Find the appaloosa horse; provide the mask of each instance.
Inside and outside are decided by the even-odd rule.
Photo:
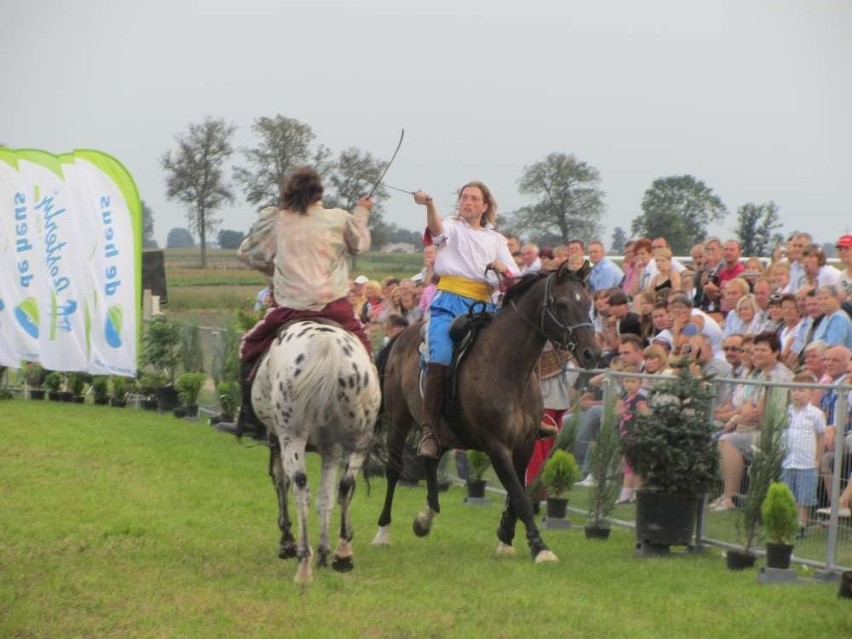
[[[535,524],[532,505],[524,489],[524,473],[534,447],[536,431],[544,412],[536,364],[548,339],[561,349],[570,350],[581,365],[587,368],[596,365],[599,354],[589,316],[591,302],[585,282],[589,270],[587,263],[578,271],[570,270],[566,262],[556,271],[526,277],[506,292],[502,308],[488,327],[484,328],[459,368],[455,398],[445,407],[436,425],[443,452],[454,448],[476,449],[486,452],[508,495],[498,532],[498,554],[514,554],[512,544],[518,517],[524,523],[530,550],[536,562],[559,560],[544,543]],[[387,494],[373,544],[388,544],[394,490],[400,475],[402,449],[408,432],[419,420],[422,402],[419,390],[421,326],[411,326],[398,337],[390,353],[384,379],[384,405],[389,421],[388,434]],[[423,537],[429,533],[433,517],[438,513],[437,460],[424,460],[427,473],[427,504],[414,520],[415,533]]]
[[[270,471],[278,496],[281,537],[279,555],[282,559],[296,555],[300,561],[294,580],[302,585],[311,581],[311,550],[308,539],[307,520],[310,498],[305,462],[306,447],[321,454],[322,474],[318,498],[321,532],[317,564],[325,567],[330,553],[329,530],[338,467],[343,459],[346,468],[337,488],[341,512],[340,536],[332,564],[336,570],[345,571],[352,569],[352,532],[349,509],[355,486],[355,478],[369,448],[380,403],[380,389],[376,369],[362,344],[352,334],[337,326],[305,320],[291,325],[281,332],[260,364],[252,386],[252,404],[256,414],[271,433]],[[298,541],[292,537],[287,509],[287,493],[291,485],[297,509]]]

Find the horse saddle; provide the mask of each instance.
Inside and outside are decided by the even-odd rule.
[[[467,314],[458,316],[451,324],[449,334],[453,343],[453,355],[447,378],[447,386],[445,390],[445,405],[452,403],[455,399],[458,393],[457,373],[461,364],[482,330],[490,324],[496,315],[495,311],[489,311],[483,302],[474,302],[470,307]]]

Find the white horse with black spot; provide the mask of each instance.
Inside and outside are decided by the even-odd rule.
[[[302,321],[289,326],[279,334],[259,365],[252,387],[252,405],[258,418],[266,425],[271,435],[270,473],[278,494],[280,539],[279,558],[295,556],[300,560],[294,581],[302,585],[312,580],[312,552],[308,539],[307,522],[310,494],[305,462],[306,449],[318,452],[322,460],[322,473],[317,503],[320,516],[321,532],[317,561],[318,567],[326,566],[331,552],[329,532],[338,468],[344,462],[343,475],[337,487],[337,496],[341,509],[340,537],[332,562],[333,569],[343,572],[352,569],[352,530],[349,509],[355,486],[355,480],[370,445],[380,404],[380,388],[376,368],[364,347],[355,336],[338,326],[312,321]],[[287,488],[292,488],[297,513],[298,539],[292,537],[287,509]]]

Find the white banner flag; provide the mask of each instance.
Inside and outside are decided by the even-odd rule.
[[[133,376],[137,373],[141,279],[141,204],[131,176],[117,160],[99,151],[80,150],[58,157],[38,150],[14,150],[0,148],[0,365],[19,366],[23,360],[38,361],[47,369]]]

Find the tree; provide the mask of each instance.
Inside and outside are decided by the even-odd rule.
[[[602,230],[600,222],[604,209],[603,200],[605,193],[599,188],[600,176],[596,169],[570,155],[551,153],[543,160],[525,168],[518,181],[520,193],[540,196],[539,201],[514,212],[514,225],[516,229],[539,235],[554,233],[565,243],[576,238],[586,241],[598,236]]]
[[[352,210],[360,198],[364,196],[379,179],[386,165],[384,161],[375,158],[368,152],[363,152],[356,148],[350,148],[341,152],[325,179],[325,188],[323,199],[326,206],[337,207],[347,210]],[[387,191],[379,186],[373,194],[374,204],[369,219],[373,249],[379,248],[387,242],[390,232],[383,218],[381,201],[387,198]]]
[[[311,146],[315,136],[310,126],[294,119],[278,114],[274,118],[262,117],[255,120],[251,127],[252,131],[260,140],[257,146],[241,148],[248,166],[235,168],[234,179],[240,185],[248,202],[263,207],[274,205],[278,201],[283,178],[299,166],[312,166],[323,176],[333,167],[329,160],[331,153],[327,148],[321,145],[312,151]]]
[[[612,234],[611,245],[608,250],[610,254],[618,255],[623,254],[625,245],[628,239],[628,237],[625,231],[622,227],[616,226]]]
[[[154,232],[154,228],[153,213],[150,207],[143,201],[141,201],[143,236],[142,244],[143,248],[152,248],[156,249],[158,246],[156,241],[153,236]]]
[[[189,230],[185,228],[174,228],[169,231],[167,238],[167,248],[190,248],[195,246],[195,241]]]
[[[237,249],[240,245],[245,237],[245,233],[232,230],[223,230],[218,231],[217,241],[220,248],[225,249]]]
[[[642,202],[642,214],[632,221],[631,229],[634,234],[650,237],[666,237],[674,254],[683,254],[689,251],[692,246],[705,238],[707,225],[716,222],[721,222],[727,214],[727,209],[719,197],[702,182],[690,175],[657,178],[645,192]]]
[[[168,199],[176,199],[186,205],[189,228],[197,233],[200,240],[201,254],[200,267],[207,268],[206,247],[208,234],[212,233],[221,222],[211,214],[224,203],[234,203],[234,198],[229,185],[223,175],[223,165],[233,153],[230,141],[235,130],[234,126],[226,124],[223,119],[213,119],[208,117],[200,124],[190,124],[187,132],[174,136],[178,146],[175,152],[167,152],[162,159],[162,165],[166,173],[167,195]]]
[[[768,256],[776,246],[784,243],[784,238],[782,234],[775,231],[783,226],[778,215],[779,207],[772,201],[765,204],[746,203],[737,210],[738,222],[736,234],[741,246],[743,255]]]

